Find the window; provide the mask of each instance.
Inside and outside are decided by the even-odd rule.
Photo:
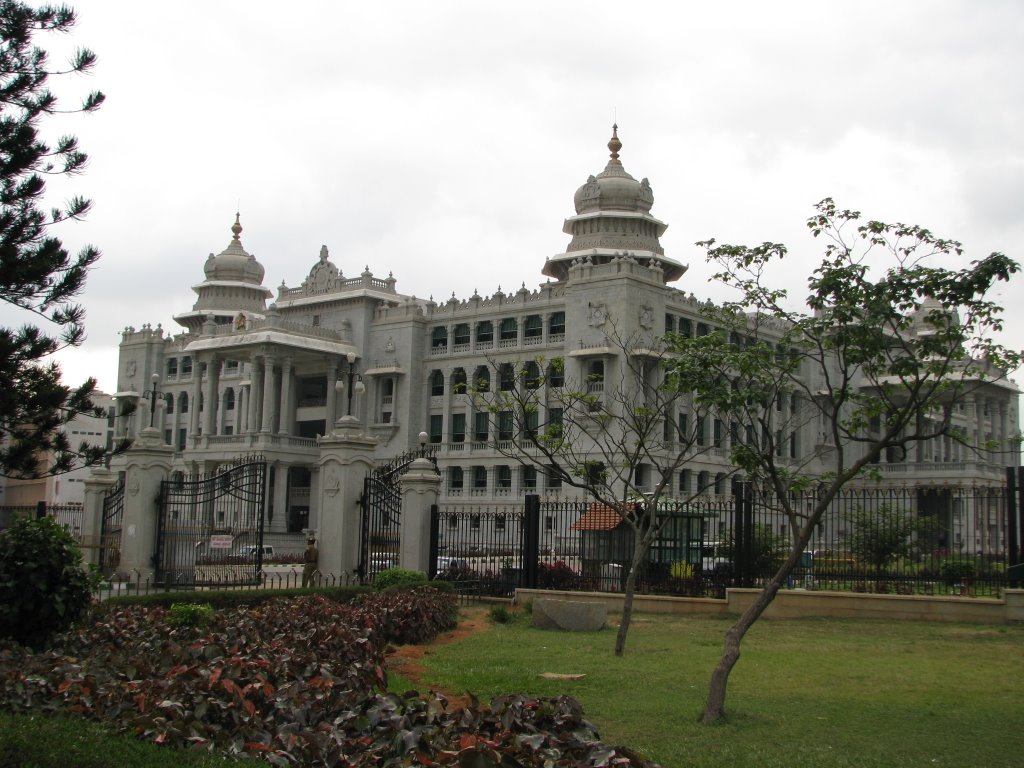
[[[680,493],[684,495],[689,493],[691,489],[691,470],[681,470],[679,477],[679,487]]]
[[[480,530],[481,518],[480,514],[471,514],[470,519],[470,526],[472,530]]]
[[[710,481],[710,477],[709,472],[703,471],[698,474],[698,486],[697,491],[700,493],[706,493],[709,491]]]
[[[171,358],[167,360],[167,376],[176,376],[178,371],[178,362],[177,358]]]
[[[455,325],[453,332],[453,343],[456,345],[468,345],[470,342],[470,326],[466,323]]]
[[[524,382],[527,389],[534,390],[538,388],[540,384],[540,372],[538,364],[533,361],[528,361],[523,370]]]
[[[585,464],[588,482],[594,485],[602,484],[606,477],[605,466],[603,462],[595,461],[587,461]]]
[[[447,348],[448,334],[447,328],[443,326],[433,328],[431,336],[431,345],[432,349]]]
[[[555,388],[560,388],[564,386],[565,377],[564,374],[564,359],[555,357],[547,367],[547,386]]]
[[[224,400],[224,404],[225,410],[229,411],[235,409],[235,394],[233,388],[229,388],[225,390]]]
[[[548,408],[548,419],[545,431],[545,436],[549,439],[556,439],[562,436],[563,430],[563,408]]]
[[[179,451],[183,451],[186,446],[187,434],[187,430],[184,428],[179,428],[178,430],[177,447]]]
[[[524,434],[527,439],[534,440],[537,434],[539,421],[539,414],[537,410],[532,410],[525,413],[523,421],[524,425]]]
[[[536,467],[530,466],[523,466],[521,472],[521,484],[524,489],[536,489],[537,485],[537,472]]]
[[[507,465],[501,465],[497,467],[497,487],[503,489],[507,489],[511,488],[512,473],[511,468]]]
[[[514,428],[513,413],[510,411],[501,411],[498,415],[498,440],[505,441],[513,439],[513,432]]]
[[[706,336],[710,334],[710,329],[708,325],[702,322],[698,322],[696,328],[696,333],[697,337],[701,337]]]
[[[238,360],[227,360],[225,364],[225,370],[228,372],[237,372],[239,365]]]
[[[688,442],[690,438],[689,429],[689,415],[685,412],[680,412],[677,416],[677,422],[680,440],[684,442]]]
[[[487,442],[489,434],[489,412],[479,412],[474,415],[474,442]]]
[[[560,489],[562,486],[562,480],[560,475],[554,467],[548,468],[546,488],[551,489]]]
[[[487,468],[483,466],[475,466],[473,469],[473,489],[487,489]]]
[[[490,369],[486,366],[478,366],[474,374],[474,386],[477,391],[482,392],[488,392],[490,385]]]
[[[664,317],[665,318],[664,329],[665,333],[671,333],[676,331],[675,316],[667,312]]]
[[[499,514],[494,517],[495,531],[504,531],[506,527],[506,518],[504,514]]]
[[[723,440],[723,424],[721,420],[716,418],[713,423],[713,435],[714,441],[713,443],[715,447],[721,447]]]
[[[431,373],[429,380],[430,386],[430,392],[431,396],[440,396],[444,394],[444,374],[439,370],[435,369]]]
[[[467,379],[465,371],[463,368],[459,367],[454,370],[452,376],[452,392],[456,394],[464,394],[467,389]]]
[[[179,406],[178,411],[181,413],[187,413],[189,408],[188,393],[182,392],[179,396]]]
[[[537,339],[543,336],[543,322],[540,315],[531,315],[526,317],[524,324],[524,337],[527,338]]]
[[[164,396],[166,408],[166,413],[170,415],[174,413],[174,398],[173,394],[168,393]],[[168,445],[170,442],[168,440]]]
[[[517,339],[518,335],[518,324],[515,318],[506,318],[501,321],[499,328],[499,339],[502,341],[508,341]]]
[[[678,324],[678,333],[686,337],[692,337],[692,321],[687,318],[680,318]]]
[[[502,363],[499,368],[499,389],[502,391],[512,391],[515,387],[515,370],[513,364],[509,363]]]
[[[715,475],[714,486],[714,493],[718,495],[723,495],[725,492],[725,476],[722,472]]]
[[[434,444],[441,443],[442,439],[443,421],[443,415],[440,414],[430,415],[429,422],[429,428],[430,442]]]
[[[494,336],[493,323],[490,321],[481,321],[477,326],[477,343],[488,343],[493,342],[493,334]]]
[[[463,413],[456,413],[452,415],[451,438],[452,442],[460,443],[465,441],[466,423],[466,415]]]
[[[549,515],[545,517],[544,523],[546,531],[554,531],[554,516]]]
[[[589,364],[588,371],[588,381],[591,385],[596,384],[603,384],[605,370],[604,361],[600,360],[594,360]]]
[[[183,376],[192,374],[192,358],[189,356],[184,356],[181,360],[180,372]]]
[[[565,313],[560,311],[552,313],[549,323],[549,335],[564,335],[565,331]]]
[[[464,475],[462,467],[454,466],[449,468],[449,489],[463,489]]]

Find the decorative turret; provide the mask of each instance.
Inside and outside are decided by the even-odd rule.
[[[238,213],[231,228],[232,238],[225,249],[217,255],[210,253],[204,265],[205,281],[192,287],[198,297],[191,311],[176,315],[174,319],[191,332],[200,333],[209,317],[217,325],[238,324],[238,318],[245,315],[262,317],[266,310],[266,300],[273,294],[261,284],[265,274],[265,268],[243,248],[240,238],[243,229],[240,223],[240,217]]]
[[[646,177],[638,183],[624,168],[618,156],[623,145],[617,134],[617,125],[613,125],[613,133],[608,145],[610,158],[603,172],[591,177],[575,192],[574,203],[577,215],[565,221],[563,231],[573,237],[566,252],[548,260],[543,270],[543,274],[562,280],[567,276],[570,265],[585,255],[593,264],[601,264],[626,254],[642,264],[661,267],[665,282],[677,280],[687,268],[665,256],[659,238],[668,226],[649,214],[654,200],[653,191]]]

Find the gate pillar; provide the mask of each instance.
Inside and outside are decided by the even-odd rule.
[[[315,522],[319,554],[318,568],[324,577],[338,581],[352,577],[358,569],[361,522],[359,500],[363,490],[364,477],[374,466],[373,456],[377,440],[362,433],[362,424],[355,417],[347,416],[338,420],[330,434],[319,438],[320,456],[318,463],[319,483],[317,493],[318,515]]]
[[[159,430],[147,426],[126,453],[124,511],[119,572],[132,579],[151,580],[155,572],[155,560],[159,505],[158,501],[162,481],[168,478],[172,464],[174,450],[172,446],[164,444]]]
[[[430,571],[431,519],[431,509],[438,501],[441,478],[430,460],[422,457],[412,462],[406,472],[400,479],[402,502],[400,533],[399,568],[420,571],[429,575]]]
[[[83,562],[99,564],[104,506],[104,499],[108,491],[116,484],[117,476],[106,468],[98,467],[93,469],[84,482],[84,499],[82,537]]]

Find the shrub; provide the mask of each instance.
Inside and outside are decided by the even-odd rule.
[[[79,549],[70,534],[51,518],[22,519],[0,534],[0,635],[35,648],[43,647],[54,634],[69,627],[84,614],[90,602],[91,578],[83,569]]]
[[[202,592],[203,601],[215,609],[229,608],[242,606],[259,605],[271,600],[304,596],[323,596],[341,605],[350,602],[357,596],[371,591],[368,587],[356,586],[327,587],[280,589],[211,590]],[[169,592],[156,592],[140,595],[121,595],[112,597],[103,602],[111,606],[126,605],[135,605],[158,606],[169,608],[175,603],[195,601],[196,593],[191,591],[171,591]]]
[[[959,559],[948,559],[941,563],[939,570],[940,576],[947,584],[952,585],[960,584],[965,579],[969,579],[975,577],[976,573],[975,565],[972,561]]]
[[[454,628],[457,624],[458,608],[454,593],[437,591],[433,586],[422,585],[415,588],[378,592],[360,596],[353,604],[354,612],[359,622],[386,641],[401,644],[413,644],[429,642],[440,632]]]
[[[499,606],[492,606],[488,611],[489,618],[492,622],[500,624],[506,624],[512,622],[514,618],[513,613],[503,606],[497,605]]]
[[[420,571],[391,568],[378,573],[374,580],[374,588],[380,591],[385,589],[396,588],[402,589],[424,585],[428,583],[426,574]]]
[[[542,589],[561,589],[573,587],[577,582],[579,575],[563,561],[560,560],[550,564],[542,562],[538,564],[538,587]]]
[[[670,571],[670,576],[675,579],[691,579],[694,574],[694,567],[691,563],[684,561],[676,561],[671,564]]]
[[[205,626],[213,614],[213,608],[208,604],[186,603],[173,603],[170,608],[167,619],[170,625],[176,627],[182,627],[186,626],[193,627]]]

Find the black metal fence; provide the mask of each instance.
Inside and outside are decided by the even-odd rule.
[[[1024,513],[1015,484],[996,487],[846,490],[831,501],[799,556],[799,563],[787,581],[786,588],[900,594],[994,596],[1024,580],[1020,558]],[[526,504],[502,506],[449,506],[433,515],[436,575],[456,582],[461,590],[496,595],[510,595],[516,587],[622,592],[631,566],[635,529],[609,508],[586,501],[551,502],[528,496]],[[797,529],[804,525],[817,500],[814,491],[788,497],[786,505],[772,495],[746,485],[735,487],[733,496],[686,502],[667,501],[640,521],[657,529],[652,545],[636,577],[638,593],[723,598],[728,587],[755,587],[766,583],[792,551]]]
[[[84,508],[82,504],[74,503],[55,505],[40,502],[34,505],[12,506],[0,506],[0,531],[10,527],[17,519],[49,516],[66,528],[78,542],[82,541],[84,518]]]

